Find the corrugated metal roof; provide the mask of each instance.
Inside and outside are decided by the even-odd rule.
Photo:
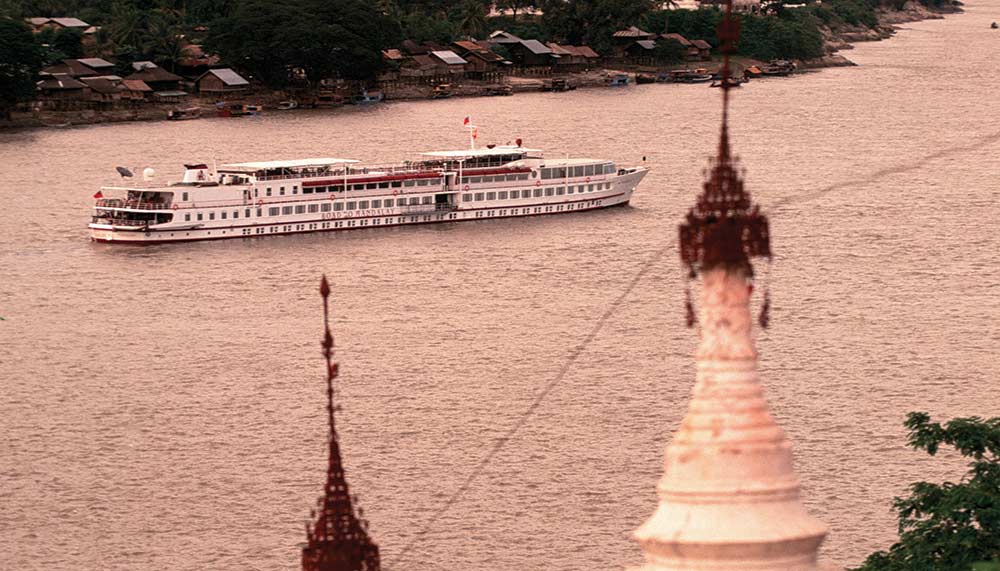
[[[688,47],[692,45],[690,41],[680,34],[676,33],[669,33],[667,34],[663,34],[660,36],[662,39],[675,41],[685,47]]]
[[[118,82],[102,77],[95,77],[91,78],[84,78],[82,81],[93,90],[99,93],[106,94],[111,94],[121,92],[122,88],[118,86]]]
[[[101,58],[80,58],[76,61],[78,61],[89,67],[94,68],[106,68],[111,67],[112,69],[115,65]]]
[[[501,30],[497,30],[489,35],[490,41],[496,43],[519,43],[523,41],[522,39],[510,33]]]
[[[91,25],[79,19],[70,17],[65,17],[63,18],[51,18],[50,20],[57,23],[62,26],[66,27],[75,28],[80,27],[85,28],[89,28]]]
[[[124,79],[121,83],[127,90],[137,92],[152,92],[152,90],[144,81],[140,80],[134,80]]]
[[[476,51],[482,48],[474,41],[466,40],[460,40],[452,43],[452,45],[457,46],[465,50],[472,51]]]
[[[577,53],[582,56],[588,58],[598,58],[601,56],[588,46],[575,46],[574,48]]]
[[[219,69],[214,69],[207,72],[216,76],[225,84],[231,86],[236,86],[249,85],[249,82],[230,68],[223,68]]]
[[[129,75],[127,79],[137,79],[149,82],[159,82],[178,81],[182,78],[160,67],[153,67],[151,68],[145,68],[130,75]]]
[[[707,42],[698,38],[697,40],[691,40],[691,44],[701,50],[707,49],[710,50],[712,46]]]
[[[449,65],[464,65],[468,63],[466,60],[460,57],[452,51],[448,50],[442,50],[440,51],[434,51],[430,54]]]
[[[550,48],[553,53],[559,55],[575,55],[575,53],[571,50],[571,46],[565,47],[561,46],[554,42],[550,42],[545,45]]]
[[[385,58],[391,60],[401,60],[405,59],[405,57],[401,50],[394,48],[390,48],[388,49],[382,50],[382,53]]]
[[[651,50],[655,48],[655,42],[652,40],[637,40],[635,43],[644,49]]]
[[[25,21],[36,27],[43,25],[51,20],[50,18],[44,17],[33,17],[29,18],[25,18]]]
[[[87,87],[87,85],[67,75],[61,74],[56,74],[49,78],[37,82],[36,86],[41,89],[52,90],[59,90],[82,89]]]
[[[411,61],[415,63],[420,69],[432,69],[438,67],[438,62],[429,56],[420,54],[411,56]]]
[[[647,37],[651,37],[655,35],[645,31],[635,26],[632,26],[627,29],[614,32],[612,37],[619,38]]]
[[[553,54],[552,50],[537,40],[530,39],[528,40],[521,40],[521,44],[523,45],[533,53],[538,55]]]

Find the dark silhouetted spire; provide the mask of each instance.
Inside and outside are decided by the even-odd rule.
[[[739,36],[739,21],[733,18],[731,0],[726,5],[726,14],[719,24],[718,35],[724,59],[720,72],[722,77],[723,111],[717,156],[711,161],[709,175],[697,200],[696,206],[689,211],[684,223],[680,225],[680,250],[682,261],[688,268],[688,277],[694,279],[701,272],[720,266],[745,272],[748,277],[753,275],[752,257],[763,257],[770,260],[771,254],[767,217],[760,213],[759,206],[754,205],[737,169],[738,161],[732,157],[729,137],[728,120],[730,92],[735,85],[731,78],[730,55]],[[769,296],[766,290],[760,322],[766,328],[768,320]],[[689,326],[694,325],[694,311],[687,292],[687,321]]]
[[[322,345],[327,371],[327,407],[329,427],[329,460],[324,495],[319,499],[318,514],[314,514],[315,521],[311,526],[307,524],[307,543],[302,552],[302,571],[378,571],[380,567],[379,551],[377,546],[368,535],[366,522],[356,515],[345,477],[335,425],[333,380],[338,376],[338,364],[333,361],[333,338],[330,332],[328,302],[330,288],[324,274],[320,287],[323,303],[325,332]]]

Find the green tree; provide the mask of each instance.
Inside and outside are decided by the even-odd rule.
[[[675,40],[671,40],[658,39],[654,51],[654,58],[660,64],[672,64],[684,61],[686,54],[686,48]]]
[[[82,43],[82,39],[83,35],[81,30],[72,28],[61,28],[55,32],[52,43],[52,48],[61,53],[67,58],[80,58],[84,55]]]
[[[397,44],[400,39],[398,25],[366,0],[294,0],[279,5],[268,0],[243,0],[230,17],[213,21],[206,41],[206,48],[217,53],[229,64],[272,87],[287,85],[295,70],[302,70],[313,84],[329,77],[362,80],[371,80],[382,68],[381,49]]]
[[[0,0],[0,18],[20,19],[23,15],[23,10],[22,3],[17,0]]]
[[[35,43],[32,32],[21,21],[0,19],[0,114],[9,121],[11,112],[19,102],[31,100],[35,93],[35,77],[42,64],[42,57],[39,46]]]
[[[489,5],[484,3],[480,0],[463,0],[452,12],[452,20],[457,22],[457,28],[460,34],[473,37],[482,38],[488,31],[487,17],[489,10]]]
[[[512,19],[516,21],[517,19],[518,11],[522,11],[534,7],[535,3],[533,0],[504,0],[497,3],[498,7],[511,11]]]
[[[146,27],[142,34],[141,49],[143,54],[159,65],[174,71],[177,61],[181,58],[184,45],[184,39],[180,13],[162,8],[149,14]]]
[[[550,36],[574,44],[586,44],[603,53],[608,53],[613,45],[612,36],[615,31],[631,26],[641,24],[653,9],[655,4],[652,0],[542,0],[537,4],[542,11],[542,22]]]
[[[142,45],[145,27],[145,18],[142,12],[133,4],[124,0],[118,0],[111,7],[111,21],[109,27],[110,38],[114,45],[119,47],[130,46],[137,49]]]
[[[908,442],[911,447],[934,456],[942,445],[950,446],[969,460],[968,471],[958,483],[946,482],[942,484],[920,482],[910,485],[910,497],[894,499],[894,505],[899,517],[899,540],[886,551],[879,551],[870,555],[856,571],[970,571],[973,565],[979,563],[981,568],[991,564],[984,562],[1000,558],[1000,417],[984,420],[978,417],[953,419],[945,424],[932,423],[927,413],[909,413],[905,425],[909,431]]]

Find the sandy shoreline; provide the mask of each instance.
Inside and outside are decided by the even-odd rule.
[[[822,29],[827,55],[816,59],[797,62],[799,69],[816,69],[857,65],[839,52],[852,49],[853,43],[865,41],[879,41],[893,37],[900,24],[930,19],[942,19],[945,15],[962,12],[959,6],[941,10],[933,10],[912,2],[907,2],[901,10],[880,9],[878,13],[878,26],[873,29],[860,26],[841,29],[835,33],[828,29]],[[131,121],[151,121],[166,120],[168,110],[178,108],[177,104],[150,104],[131,107],[99,110],[89,109],[62,111],[14,112],[11,121],[0,121],[0,129],[59,127]],[[507,84],[511,86],[513,94],[540,91],[553,77],[566,79],[575,87],[606,87],[610,76],[626,72],[633,80],[636,73],[650,73],[679,67],[704,68],[714,73],[721,64],[716,58],[711,61],[693,62],[660,68],[637,66],[623,66],[617,69],[604,68],[566,74],[558,74],[544,78],[515,76],[507,77]],[[433,87],[426,85],[400,85],[382,87],[387,101],[431,99]],[[275,108],[280,101],[290,98],[289,94],[279,91],[259,90],[247,94],[241,99],[264,107],[265,112],[278,112]],[[452,97],[480,97],[497,83],[468,80],[452,86]],[[193,94],[181,107],[201,107],[203,118],[216,116],[214,106],[217,100],[213,97],[201,97]],[[749,58],[737,57],[734,62],[736,70],[763,63]]]

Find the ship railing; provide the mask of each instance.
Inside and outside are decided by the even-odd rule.
[[[129,200],[113,198],[103,198],[97,200],[96,207],[105,208],[119,208],[141,210],[166,210],[170,209],[170,204],[163,202],[149,202],[134,200]]]
[[[407,206],[399,207],[402,214],[422,214],[438,212],[443,212],[455,210],[456,206],[445,204],[424,204],[420,205]]]
[[[117,218],[93,217],[92,221],[96,224],[100,224],[111,225],[117,227],[144,227],[158,224],[158,222],[154,220],[144,220]]]
[[[325,178],[341,178],[345,176],[345,171],[341,169],[330,170],[317,172],[302,172],[277,175],[263,175],[255,177],[257,181],[268,181],[298,179]],[[413,172],[419,170],[412,166],[400,165],[370,165],[350,167],[346,173],[348,177],[367,174],[370,172],[385,172],[389,173],[406,172]]]

